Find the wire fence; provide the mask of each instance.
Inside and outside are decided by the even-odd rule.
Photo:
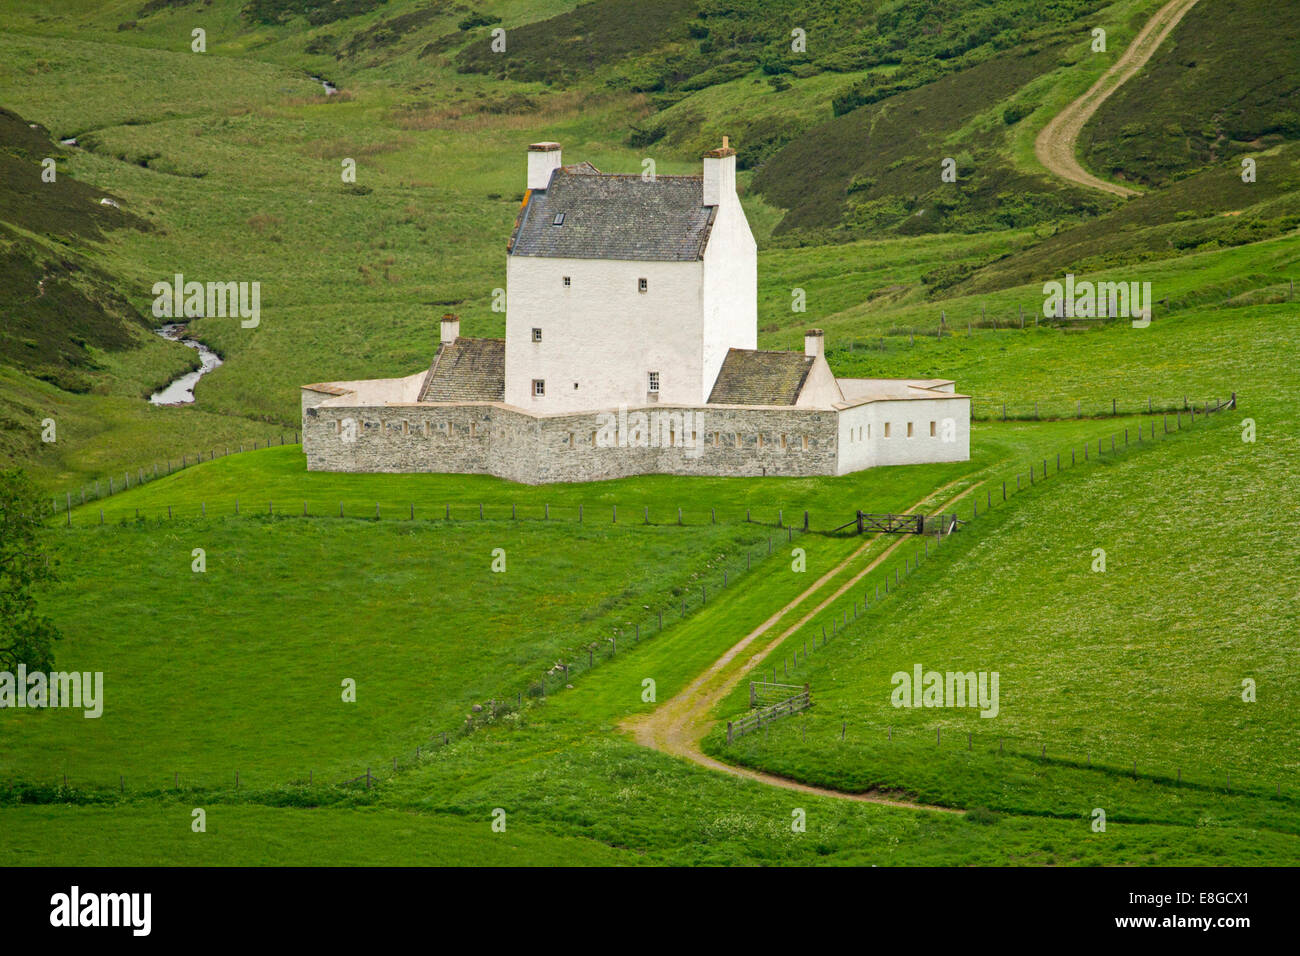
[[[1146,322],[1171,315],[1188,308],[1231,305],[1235,301],[1243,305],[1295,301],[1294,278],[1268,282],[1264,276],[1246,276],[1225,282],[1211,284],[1147,303],[1140,317],[1110,301],[1109,296],[1099,296],[1091,310],[1096,314],[1074,314],[1075,308],[1067,309],[1064,299],[1059,300],[1052,316],[1044,314],[1043,300],[1014,305],[998,304],[991,311],[986,304],[954,306],[939,308],[937,317],[921,324],[895,325],[870,338],[848,340],[827,352],[893,351],[914,347],[917,338],[942,340],[962,335],[973,337],[984,332],[1018,331],[1042,326],[1063,329],[1093,328],[1139,320]]]
[[[178,460],[168,457],[134,469],[121,472],[120,479],[116,472],[83,484],[75,490],[66,490],[62,497],[56,496],[51,499],[52,514],[71,511],[73,507],[85,505],[146,484],[201,463],[249,451],[299,443],[299,433],[294,430],[292,443],[286,442],[284,433],[279,433],[277,443],[274,435],[264,443],[255,440],[249,449],[243,444],[209,448],[206,459],[201,449],[192,454],[183,451]]]

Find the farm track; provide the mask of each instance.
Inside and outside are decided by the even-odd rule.
[[[1037,158],[1053,174],[1071,182],[1126,198],[1139,195],[1139,191],[1100,178],[1085,170],[1077,159],[1077,140],[1084,126],[1106,99],[1142,68],[1197,0],[1171,0],[1152,16],[1118,60],[1081,96],[1072,102],[1049,122],[1036,137],[1034,147]]]
[[[704,754],[699,745],[713,723],[707,715],[769,653],[873,570],[908,540],[902,536],[790,626],[750,655],[739,667],[727,673],[729,667],[744,651],[779,625],[792,612],[835,580],[882,536],[876,534],[781,609],[735,644],[678,694],[646,716],[625,721],[621,727],[632,734],[637,743],[685,759],[715,771],[785,789],[823,796],[921,810],[954,813],[966,811],[890,797],[875,791],[856,793],[810,785],[773,774],[728,764]],[[942,496],[951,488],[974,477],[969,474],[937,489],[903,512],[911,515]],[[975,481],[969,488],[944,501],[936,514],[980,488],[982,481]]]

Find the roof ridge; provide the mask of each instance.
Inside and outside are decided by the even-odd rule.
[[[445,349],[445,343],[440,343],[436,350],[428,372],[418,394],[423,399],[433,379]]]

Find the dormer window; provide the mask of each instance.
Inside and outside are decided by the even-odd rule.
[[[647,292],[648,288],[648,280],[645,278],[638,278],[638,290],[641,294]]]
[[[565,213],[561,212],[556,214],[553,220],[553,225],[558,227],[563,225],[565,218]]]

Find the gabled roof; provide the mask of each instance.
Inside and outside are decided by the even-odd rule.
[[[440,344],[420,393],[419,402],[504,401],[504,340],[460,337],[453,342]]]
[[[762,351],[731,348],[727,353],[708,400],[709,404],[738,405],[795,405],[814,362],[814,358],[798,352]]]
[[[692,261],[702,259],[717,208],[703,205],[703,181],[701,176],[659,176],[648,182],[639,175],[602,174],[586,162],[554,169],[546,189],[527,192],[508,247],[509,254],[518,256],[655,261]],[[561,226],[554,223],[559,214],[564,214]]]

